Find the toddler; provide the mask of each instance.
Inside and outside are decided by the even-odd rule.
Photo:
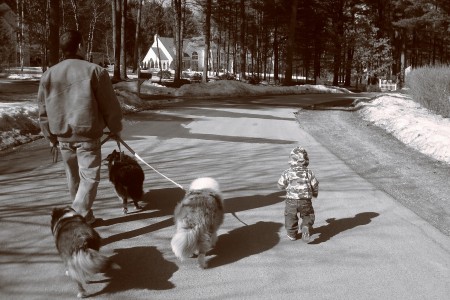
[[[299,218],[298,213],[302,219],[301,226],[301,234],[303,242],[309,242],[311,229],[315,219],[314,210],[312,204],[312,197],[316,198],[318,195],[318,189],[319,183],[312,171],[308,168],[309,160],[306,150],[301,147],[295,147],[290,154],[290,168],[283,171],[278,181],[278,188],[286,190],[285,219],[285,226],[288,238],[293,241],[297,239]]]

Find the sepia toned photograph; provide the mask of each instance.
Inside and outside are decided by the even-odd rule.
[[[0,257],[0,298],[7,300],[111,299],[210,300],[214,299],[255,300],[301,299],[316,300],[447,300],[450,296],[450,0],[0,0]]]

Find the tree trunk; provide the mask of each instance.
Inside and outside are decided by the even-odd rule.
[[[274,57],[273,62],[274,68],[273,66],[274,74],[274,81],[276,85],[279,81],[279,51],[278,46],[279,48],[278,35],[278,25],[277,27],[278,22],[275,23],[273,42],[273,55]]]
[[[78,10],[77,1],[75,0],[71,0],[72,7],[74,15],[75,22],[76,28],[76,30],[79,30],[79,25]],[[114,2],[114,0],[111,1]]]
[[[212,0],[208,0],[206,1],[205,22],[205,49],[204,62],[204,66],[202,82],[207,82],[208,76],[209,61],[210,49],[210,42],[211,20],[211,16]]]
[[[182,5],[181,0],[174,0],[172,5],[175,13],[175,46],[176,50],[175,65],[175,75],[174,82],[179,82],[181,78],[181,64],[183,56],[182,45]]]
[[[121,44],[120,39],[120,19],[118,18],[120,15],[120,6],[121,8],[120,1],[122,0],[112,0],[112,21],[113,33],[114,55],[114,69],[112,81],[114,82],[118,82],[121,80],[120,77],[120,48]]]
[[[121,22],[120,39],[121,43],[120,48],[120,64],[121,62],[120,71],[120,76],[122,80],[126,80],[127,78],[127,73],[126,54],[125,39],[126,35],[125,28],[126,30],[126,26],[127,4],[127,0],[121,0]]]
[[[136,22],[135,44],[134,46],[133,65],[133,72],[136,72],[137,70],[140,58],[138,55],[139,42],[140,30],[141,16],[142,0],[138,0],[138,6]]]
[[[158,61],[159,65],[160,73],[159,83],[163,82],[162,81],[163,74],[161,58],[160,52],[159,41],[159,35],[156,35],[156,40],[158,55]]]
[[[246,79],[246,56],[245,35],[245,0],[240,0],[240,52],[240,79],[241,81],[245,79]]]
[[[59,36],[60,14],[60,0],[50,0],[49,23],[49,36],[48,40],[49,46],[49,63],[50,67],[58,63],[59,61]]]
[[[347,56],[345,74],[345,79],[344,86],[345,86],[349,87],[351,84],[351,73],[352,69],[353,61],[354,48],[350,47],[347,50]]]
[[[291,3],[291,12],[289,28],[288,37],[288,41],[286,59],[286,65],[284,85],[291,85],[292,83],[293,58],[293,55],[295,43],[295,29],[296,25],[298,0],[293,0]]]
[[[24,6],[23,4],[24,0],[17,0],[17,25],[18,29],[21,29],[17,31],[18,49],[19,54],[18,58],[18,61],[21,68],[22,73],[23,72],[24,58],[23,48],[24,44],[23,40],[24,34]]]

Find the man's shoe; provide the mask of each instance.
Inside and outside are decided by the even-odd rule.
[[[94,222],[95,224],[96,219],[94,215],[92,210],[90,209],[85,217],[85,219],[87,223],[87,224],[92,225]]]
[[[291,241],[294,241],[298,238],[289,235],[288,233],[287,236]]]
[[[308,226],[303,226],[301,230],[302,234],[302,240],[306,243],[308,243],[310,239],[310,235],[309,228]]]

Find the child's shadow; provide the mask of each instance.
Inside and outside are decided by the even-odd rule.
[[[353,217],[340,219],[331,218],[326,220],[328,224],[313,229],[312,234],[319,233],[319,237],[308,243],[311,244],[319,244],[325,242],[329,240],[334,236],[344,231],[354,228],[358,226],[365,225],[369,224],[373,218],[374,218],[380,215],[374,212],[365,212],[357,214]]]
[[[235,262],[246,257],[266,251],[277,245],[279,241],[279,237],[278,233],[282,225],[281,223],[267,222],[258,222],[258,223],[238,228],[219,236],[218,241],[215,247],[208,255],[216,255],[208,261],[208,267],[211,268],[217,267]]]
[[[139,247],[120,249],[114,249],[115,254],[112,258],[113,262],[119,265],[121,269],[110,269],[105,275],[111,278],[106,286],[102,291],[90,296],[97,296],[103,294],[109,294],[134,289],[141,289],[164,290],[171,289],[176,286],[169,280],[178,269],[176,264],[164,259],[162,253],[153,247]]]

